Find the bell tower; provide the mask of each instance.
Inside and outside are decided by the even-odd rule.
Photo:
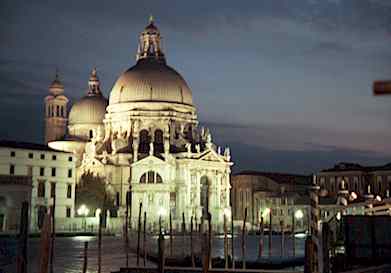
[[[55,79],[54,80],[49,87],[49,95],[45,97],[44,101],[45,107],[45,145],[52,141],[63,139],[66,133],[67,123],[68,120],[67,115],[67,104],[69,100],[64,94],[64,87],[60,80],[59,81],[58,71],[56,71]]]

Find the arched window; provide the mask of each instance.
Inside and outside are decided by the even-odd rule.
[[[191,141],[193,140],[192,131],[192,127],[193,126],[189,125],[185,133],[186,137],[187,140]]]
[[[139,142],[140,140],[139,149],[139,153],[148,153],[149,151],[149,146],[150,140],[149,133],[148,131],[144,129],[145,130],[141,130],[139,134]]]
[[[60,108],[58,104],[56,107],[56,115],[57,117],[60,116]]]
[[[148,183],[154,183],[155,177],[154,173],[155,174],[153,171],[149,171],[147,174],[149,175],[147,175],[148,177]]]
[[[145,173],[140,177],[140,181],[139,182],[144,184],[146,183],[150,184],[161,183],[163,182],[162,177],[157,173],[153,171],[149,171]]]
[[[64,117],[64,108],[65,107],[61,106],[61,117]]]
[[[163,181],[162,182],[162,178],[157,172],[156,175],[156,183],[162,183]]]
[[[89,138],[92,139],[93,137],[93,130],[89,130]]]
[[[154,152],[157,153],[162,153],[164,152],[163,137],[163,131],[159,129],[156,129],[154,135]]]
[[[140,183],[146,183],[146,179],[147,175],[145,172],[141,177],[140,179]]]

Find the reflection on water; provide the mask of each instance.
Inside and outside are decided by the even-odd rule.
[[[84,242],[89,241],[88,258],[88,273],[97,272],[97,262],[98,246],[96,237],[84,236],[66,238],[56,238],[55,243],[55,258],[54,262],[55,266],[54,271],[60,273],[78,273],[82,271],[83,260]],[[103,237],[102,242],[102,272],[111,272],[125,266],[126,262],[123,239],[120,237]],[[270,253],[271,260],[277,260],[281,258],[281,249],[286,257],[292,256],[293,248],[291,236],[285,236],[284,244],[281,246],[281,236],[277,235],[273,235],[272,242],[272,251],[269,253],[268,246],[268,236],[264,237],[262,256],[264,258],[269,258]],[[29,240],[29,256],[28,267],[30,273],[38,273],[39,251],[39,238],[33,238]],[[174,255],[188,255],[190,252],[190,242],[189,237],[174,237],[173,249]],[[248,236],[246,242],[246,256],[248,260],[254,260],[258,258],[259,242],[259,236]],[[215,237],[212,243],[213,256],[224,256],[224,242],[223,237]],[[304,238],[295,238],[295,249],[296,257],[304,257]],[[241,241],[240,237],[234,237],[234,250],[236,259],[241,259]],[[147,251],[156,253],[157,249],[156,239],[151,239],[147,244]],[[10,264],[6,265],[0,265],[0,269],[8,273],[15,272],[15,264]],[[130,248],[134,250],[137,244],[137,236],[132,236],[129,241]],[[136,256],[132,251],[129,255],[129,265],[136,265]],[[168,236],[166,236],[166,253],[169,253],[169,243]],[[196,250],[200,249],[199,240],[195,237]],[[147,261],[147,265],[154,265]],[[143,258],[140,263],[143,264]]]

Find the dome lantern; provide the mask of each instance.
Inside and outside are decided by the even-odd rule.
[[[161,47],[161,37],[160,32],[156,26],[154,20],[151,15],[149,19],[149,24],[145,27],[144,31],[140,34],[139,39],[139,43],[136,58],[137,61],[144,59],[151,58],[165,63],[165,57]]]
[[[49,91],[53,96],[57,96],[63,94],[64,92],[64,86],[60,80],[59,77],[58,69],[56,69],[55,78],[52,82],[49,87]]]
[[[101,94],[100,87],[100,83],[99,79],[97,75],[97,71],[96,68],[93,68],[93,69],[91,72],[90,78],[88,84],[89,88],[87,94],[88,95],[94,95]]]

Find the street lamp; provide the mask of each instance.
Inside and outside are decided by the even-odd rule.
[[[263,216],[264,218],[268,215],[270,214],[271,210],[270,208],[265,208],[262,214],[262,218]]]
[[[304,216],[304,214],[302,210],[300,209],[299,209],[295,211],[294,215],[295,219],[297,219],[299,222],[300,220],[299,224],[299,228],[303,227],[302,226],[302,220]]]
[[[80,216],[84,216],[83,221],[84,219],[84,231],[86,231],[86,217],[87,217],[89,213],[89,209],[88,208],[86,205],[82,204],[77,211],[78,215]]]
[[[296,211],[295,214],[295,218],[299,220],[303,218],[304,215],[302,210],[300,209]]]

